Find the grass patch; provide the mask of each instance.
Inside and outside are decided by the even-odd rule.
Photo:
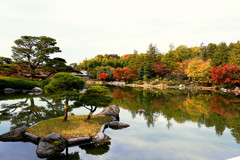
[[[63,137],[67,139],[80,137],[89,136],[93,136],[97,134],[100,130],[103,124],[112,120],[111,119],[110,117],[98,116],[99,115],[92,116],[90,120],[86,120],[87,116],[88,115],[71,115],[73,116],[69,116],[67,121],[66,122],[62,122],[63,117],[60,117],[53,119],[43,121],[34,126],[27,129],[27,132],[31,133],[40,137],[44,137],[49,134],[52,133],[57,133],[61,135]]]

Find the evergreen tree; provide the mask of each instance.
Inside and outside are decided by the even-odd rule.
[[[140,66],[139,71],[139,75],[138,79],[141,80],[143,79],[144,73],[144,66]]]
[[[201,57],[203,61],[206,61],[207,57],[207,51],[206,47],[203,42],[202,42],[200,46],[200,59]]]
[[[213,43],[209,43],[206,48],[207,52],[207,59],[212,59],[213,56],[217,49],[217,45]]]
[[[156,45],[154,45],[151,43],[150,43],[147,51],[146,52],[147,54],[154,55],[159,54],[159,51]]]
[[[212,61],[212,66],[220,66],[224,64],[227,64],[228,63],[229,55],[229,49],[226,43],[224,42],[223,42],[219,44],[217,48],[217,51],[213,54]]]
[[[148,79],[151,78],[151,68],[148,64],[147,66],[144,66],[144,77],[145,75]]]

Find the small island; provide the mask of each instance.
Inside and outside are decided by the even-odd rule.
[[[103,124],[111,121],[111,118],[109,117],[99,115],[95,115],[89,120],[87,120],[87,115],[71,115],[65,123],[62,122],[63,117],[60,117],[43,121],[34,126],[31,127],[27,129],[27,132],[42,138],[52,133],[56,133],[67,139],[75,138],[91,136],[96,136],[97,133],[99,133],[101,128]]]
[[[38,157],[43,158],[50,157],[57,154],[61,153],[65,149],[72,146],[77,145],[84,146],[90,144],[95,144],[99,146],[104,145],[110,142],[111,138],[104,134],[104,130],[109,127],[113,129],[120,129],[128,127],[130,125],[117,121],[117,118],[119,118],[119,107],[115,105],[112,105],[105,108],[99,113],[97,115],[91,116],[91,119],[87,119],[88,115],[70,115],[67,121],[62,122],[62,117],[60,117],[43,121],[33,126],[28,128],[25,126],[20,127],[10,131],[4,134],[0,135],[0,141],[30,141],[38,145],[36,151]]]

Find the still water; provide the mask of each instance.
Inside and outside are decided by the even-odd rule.
[[[130,127],[120,130],[105,129],[105,133],[111,138],[111,144],[96,148],[90,146],[82,147],[76,146],[68,148],[69,157],[66,157],[65,151],[59,156],[47,159],[96,160],[94,159],[109,160],[169,160],[221,160],[240,156],[240,97],[234,95],[203,91],[171,90],[145,90],[133,88],[124,88],[114,87],[109,88],[113,95],[113,104],[120,106],[120,121],[129,124]],[[42,120],[64,115],[64,108],[62,102],[57,103],[44,95],[36,97],[23,95],[2,95],[0,97],[0,134],[7,132],[12,128],[25,124],[30,126]],[[29,142],[0,142],[0,160],[32,160],[39,159],[36,155],[36,145]],[[88,110],[83,107],[76,106],[73,102],[69,109],[75,114],[88,114]],[[99,112],[103,109],[99,107],[95,113]],[[145,112],[138,112],[141,108]]]

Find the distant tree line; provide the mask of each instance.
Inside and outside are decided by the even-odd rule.
[[[167,81],[185,82],[189,81],[202,84],[209,85],[214,83],[219,84],[236,85],[240,85],[240,41],[234,43],[230,43],[228,46],[224,41],[218,44],[210,43],[207,46],[202,43],[198,46],[189,48],[185,45],[181,45],[176,48],[171,44],[170,49],[166,54],[161,53],[157,47],[151,43],[145,53],[138,53],[135,49],[133,54],[128,54],[121,56],[111,54],[99,55],[91,59],[87,59],[83,61],[76,66],[79,70],[87,70],[92,79],[105,80],[116,80],[130,82],[136,80],[144,80],[159,79]]]

